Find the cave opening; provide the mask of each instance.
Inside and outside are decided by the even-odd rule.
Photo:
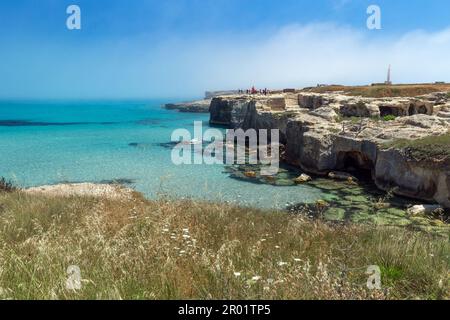
[[[337,169],[347,172],[351,173],[356,176],[360,178],[366,178],[370,180],[374,166],[373,162],[365,155],[363,153],[356,151],[349,151],[347,152],[339,152],[337,158]]]
[[[428,112],[428,111],[425,105],[421,105],[421,107],[420,105],[417,111],[418,114],[427,114]]]
[[[418,106],[414,104],[410,104],[409,108],[408,109],[408,115],[411,116],[417,114],[428,114],[428,110],[426,106],[427,105],[422,105]]]
[[[400,108],[387,106],[380,106],[380,115],[381,117],[390,116],[402,116],[402,112]]]

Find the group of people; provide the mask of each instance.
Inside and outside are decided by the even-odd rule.
[[[245,90],[246,94],[257,94],[268,95],[270,93],[268,89],[266,88],[257,90],[254,86],[250,89]],[[240,94],[244,94],[244,90],[239,89],[238,92]]]

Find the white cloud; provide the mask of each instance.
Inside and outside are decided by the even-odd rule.
[[[386,37],[379,31],[360,31],[348,27],[325,24],[293,25],[271,31],[263,30],[237,35],[219,35],[208,37],[179,39],[175,38],[156,43],[148,41],[144,37],[125,39],[120,43],[94,44],[87,48],[68,52],[55,50],[48,53],[48,60],[35,60],[44,54],[34,51],[34,59],[26,61],[28,66],[40,65],[30,69],[25,85],[21,85],[21,90],[50,95],[74,96],[79,97],[181,96],[200,95],[206,90],[244,88],[252,86],[276,88],[309,86],[319,83],[366,84],[385,81],[388,64],[392,64],[393,81],[399,83],[450,81],[450,64],[447,59],[450,48],[450,28],[436,32],[414,31],[403,35]],[[3,65],[4,72],[14,79],[14,63]],[[63,63],[60,56],[69,57],[70,64]],[[19,57],[15,55],[16,64],[22,65]],[[42,77],[43,70],[50,70],[46,77]]]
[[[360,32],[353,29],[329,24],[313,24],[305,26],[295,25],[285,27],[265,37],[255,34],[249,34],[233,38],[207,39],[203,41],[172,42],[169,46],[162,46],[161,52],[172,61],[170,70],[183,79],[190,79],[185,82],[175,79],[172,83],[177,87],[183,83],[194,90],[245,87],[253,85],[273,87],[298,87],[326,83],[361,84],[385,81],[388,64],[392,64],[394,82],[412,83],[417,82],[450,81],[450,64],[447,59],[450,48],[450,29],[432,33],[416,31],[394,38],[383,39],[375,32]]]

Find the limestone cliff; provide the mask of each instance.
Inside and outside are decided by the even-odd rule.
[[[191,102],[173,103],[168,103],[164,105],[165,108],[169,110],[176,110],[180,112],[197,113],[207,113],[209,112],[209,108],[211,101],[211,99],[203,99],[205,100],[200,100]]]
[[[344,171],[351,167],[370,172],[374,181],[379,188],[392,191],[397,194],[427,201],[435,201],[450,209],[450,168],[445,164],[431,164],[432,158],[429,162],[412,160],[400,148],[387,148],[386,143],[400,138],[413,140],[432,135],[446,134],[450,128],[450,105],[445,94],[438,93],[420,97],[402,98],[367,98],[346,96],[338,93],[317,94],[313,93],[291,93],[269,96],[238,95],[212,98],[210,109],[210,122],[231,128],[278,129],[286,150],[284,160],[309,172],[325,175],[334,170]],[[398,116],[394,121],[384,121],[379,118],[387,115]]]

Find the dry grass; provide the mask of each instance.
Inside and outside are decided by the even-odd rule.
[[[343,86],[337,85],[322,87],[308,89],[308,91],[313,92],[320,93],[338,91],[342,91],[349,95],[377,98],[390,97],[412,97],[437,92],[441,92],[450,91],[450,84],[407,84],[401,85],[394,85],[356,86]]]
[[[448,278],[449,246],[448,239],[402,229],[331,225],[284,213],[258,211],[198,202],[162,200],[150,203],[137,195],[132,199],[114,200],[75,197],[67,198],[51,198],[14,192],[0,194],[0,298],[7,299],[214,299],[434,299],[449,298]],[[370,265],[380,265],[382,272],[383,291],[371,291],[366,288],[366,268]],[[79,265],[83,281],[81,290],[73,291],[65,289],[68,265]]]

